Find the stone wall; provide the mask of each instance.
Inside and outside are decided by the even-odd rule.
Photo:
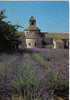
[[[42,47],[41,41],[41,37],[39,31],[24,31],[26,39],[26,47],[29,48],[38,48]]]

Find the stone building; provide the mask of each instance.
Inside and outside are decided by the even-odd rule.
[[[29,21],[29,26],[26,30],[25,28],[24,32],[26,40],[26,47],[29,48],[37,48],[35,47],[40,48],[42,46],[41,41],[41,34],[40,30],[36,25],[36,21],[32,15]]]
[[[64,48],[64,43],[62,39],[53,39],[53,47],[54,49],[59,48]]]
[[[53,49],[60,48],[69,48],[69,34],[67,33],[52,33],[44,32],[40,32],[40,30],[36,25],[36,21],[34,17],[32,16],[31,16],[29,21],[29,25],[27,29],[26,28],[23,32],[19,32],[20,35],[21,33],[20,41],[21,39],[21,46],[20,44],[19,48],[55,48]]]
[[[69,34],[67,33],[44,33],[43,32],[44,36],[43,42],[45,42],[44,47],[47,47],[48,49],[48,45],[50,48],[55,48],[53,49],[60,48],[69,48]]]

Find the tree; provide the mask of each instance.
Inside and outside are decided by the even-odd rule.
[[[20,41],[19,40],[20,35],[17,34],[17,31],[19,27],[22,27],[18,25],[13,25],[9,22],[11,21],[5,22],[4,19],[8,17],[5,16],[5,10],[2,11],[0,11],[0,50],[5,50],[14,49],[18,48],[18,45],[22,42]]]

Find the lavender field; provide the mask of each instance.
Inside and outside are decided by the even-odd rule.
[[[68,88],[69,82],[68,84],[69,76],[69,51],[66,49],[30,49],[28,50],[22,52],[24,53],[18,53],[20,52],[10,54],[6,53],[1,53],[0,56],[0,98],[1,98],[0,100],[7,100],[7,95],[9,99],[10,97],[11,99],[9,100],[68,100]],[[20,96],[21,98],[19,99],[12,99],[13,94],[14,95],[17,95],[15,94],[22,95]],[[57,97],[61,97],[63,99],[58,99]]]

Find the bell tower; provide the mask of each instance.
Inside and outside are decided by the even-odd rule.
[[[41,38],[39,37],[41,37],[40,33],[40,29],[36,26],[36,20],[32,15],[29,20],[29,24],[28,28],[24,30],[24,32],[26,39],[26,47],[29,48],[34,48],[41,47]]]
[[[36,21],[32,15],[29,21],[29,26],[36,26]]]

